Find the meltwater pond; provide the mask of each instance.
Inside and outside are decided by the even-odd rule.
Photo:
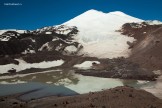
[[[85,76],[77,74],[75,74],[73,70],[66,71],[58,70],[48,70],[50,71],[38,72],[39,73],[22,74],[11,76],[4,76],[0,77],[0,96],[2,96],[9,95],[18,93],[22,93],[24,94],[20,96],[21,99],[26,100],[39,98],[53,95],[57,96],[61,96],[74,95],[103,90],[104,89],[114,88],[114,87],[127,85],[139,88],[149,87],[156,84],[156,82],[141,81],[133,80],[124,80],[108,78],[102,78],[89,76]]]
[[[19,98],[23,100],[27,100],[40,98],[42,97],[54,95],[55,96],[62,96],[77,95],[78,93],[63,86],[49,85],[41,83],[30,82],[30,83],[19,84],[15,84],[9,85],[11,84],[0,85],[0,91],[1,89],[0,96],[10,95],[11,94],[22,93]]]

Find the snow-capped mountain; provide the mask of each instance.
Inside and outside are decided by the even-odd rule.
[[[132,17],[123,13],[119,11],[112,12],[108,13],[104,13],[99,11],[94,10],[90,10],[86,12],[64,23],[65,25],[72,26],[76,26],[80,32],[79,31],[79,36],[78,38],[82,40],[84,42],[90,42],[95,41],[102,40],[109,37],[109,35],[114,34],[115,30],[116,30],[120,29],[123,24],[131,22],[139,22],[143,21],[143,20]]]
[[[127,43],[131,43],[136,40],[132,37],[130,37],[123,35],[119,32],[122,28],[122,25],[126,23],[139,23],[143,22],[143,20],[130,16],[122,12],[118,11],[106,13],[92,9],[60,25],[45,27],[35,30],[31,31],[23,30],[1,30],[0,33],[0,45],[1,43],[0,51],[2,55],[5,54],[18,54],[35,53],[38,51],[55,51],[60,52],[63,54],[76,54],[101,58],[110,58],[123,57],[121,56],[127,57],[129,56],[131,51],[129,48],[130,47]],[[151,25],[152,24],[156,23],[161,23],[157,21],[151,22],[152,21],[147,21],[147,23]],[[19,44],[23,44],[21,48],[18,48]],[[16,50],[12,48],[10,47],[16,47],[17,50]]]
[[[129,37],[121,35],[117,30],[119,30],[122,26],[124,24],[130,22],[142,22],[143,20],[129,16],[122,12],[118,11],[108,13],[104,13],[99,11],[94,10],[90,10],[68,21],[63,24],[70,26],[75,26],[78,28],[79,32],[77,36],[76,35],[76,40],[78,40],[82,44],[84,48],[83,49],[80,53],[82,54],[86,54],[87,56],[91,56],[103,58],[111,58],[123,56],[126,57],[128,56],[130,52],[128,49],[127,41],[133,42],[134,40],[134,38]]]

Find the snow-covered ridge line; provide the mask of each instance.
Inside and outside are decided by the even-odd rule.
[[[58,34],[65,35],[70,35],[68,34],[73,35],[71,32],[76,29],[78,29],[74,26],[70,26],[62,25],[54,25],[56,26],[51,26],[45,27],[35,30],[32,31],[32,33],[37,34],[45,33],[46,34],[52,34],[53,32]]]
[[[149,20],[145,21],[147,24],[152,25],[161,25],[162,23],[161,21],[155,20]]]
[[[6,32],[9,31],[16,31],[18,33],[23,34],[21,33],[26,33],[27,31],[28,30],[23,30],[11,29],[3,29],[5,30],[0,30],[0,35],[1,35]]]

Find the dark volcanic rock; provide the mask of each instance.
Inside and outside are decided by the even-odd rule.
[[[12,68],[13,69],[7,71],[10,73],[16,73],[16,69]]]
[[[32,53],[36,53],[39,51],[57,51],[63,54],[76,54],[82,47],[82,45],[77,42],[74,41],[73,36],[75,36],[78,32],[77,28],[75,27],[71,27],[63,25],[61,25],[59,26],[47,27],[33,31],[22,33],[21,34],[15,31],[8,31],[0,35],[0,56],[4,56],[8,55],[10,56],[18,54],[25,54]],[[69,46],[76,49],[76,51],[72,51],[68,50],[67,46]]]
[[[0,65],[3,65],[10,64],[10,63],[18,65],[20,63],[16,60],[13,59],[15,58],[9,57],[0,57]]]

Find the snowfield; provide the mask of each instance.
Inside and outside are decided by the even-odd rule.
[[[128,49],[127,41],[133,42],[135,39],[131,37],[129,37],[122,35],[118,32],[116,31],[119,30],[122,26],[124,24],[130,22],[142,22],[143,20],[132,17],[123,13],[119,11],[112,12],[108,13],[104,13],[99,11],[94,10],[90,10],[74,18],[69,21],[64,23],[66,25],[71,26],[75,26],[78,28],[79,32],[77,36],[76,35],[76,40],[77,40],[82,44],[84,48],[83,49],[80,53],[85,55],[88,56],[103,58],[112,58],[124,56],[124,57],[128,57],[130,52]]]
[[[19,61],[19,65],[11,64],[4,65],[0,65],[0,70],[1,68],[0,73],[0,74],[7,73],[8,73],[8,70],[15,69],[16,69],[16,73],[17,72],[28,69],[33,68],[47,68],[59,66],[63,64],[65,62],[62,60],[51,61],[45,62],[45,61],[38,63],[26,63],[25,61],[18,59],[15,60]]]
[[[83,45],[84,47],[80,52],[81,55],[89,56],[93,57],[104,58],[108,58],[112,59],[110,58],[125,57],[129,57],[129,55],[131,52],[131,50],[127,48],[129,48],[128,44],[127,46],[127,41],[132,42],[134,41],[134,39],[130,37],[123,36],[123,37],[119,35],[115,35],[117,36],[110,37],[110,40],[105,40],[97,42],[85,44]]]

